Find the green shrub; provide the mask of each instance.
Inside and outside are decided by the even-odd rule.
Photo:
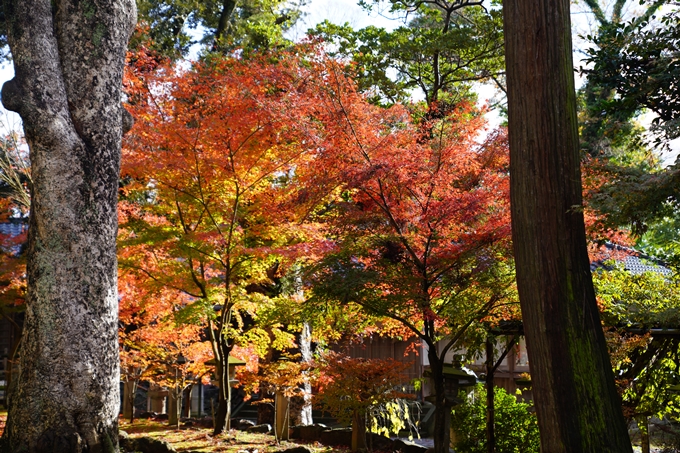
[[[503,388],[495,388],[495,427],[496,453],[538,453],[540,445],[538,427],[535,414],[529,411],[530,405],[516,400],[515,396],[508,394]],[[464,403],[454,408],[452,418],[452,427],[456,433],[455,452],[460,453],[486,453],[486,391],[480,383],[466,399]]]

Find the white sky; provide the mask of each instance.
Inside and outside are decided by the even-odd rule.
[[[357,0],[311,0],[307,8],[308,14],[304,19],[304,27],[301,28],[303,32],[312,27],[316,24],[326,20],[339,25],[347,22],[355,28],[362,28],[369,25],[373,25],[382,27],[389,29],[395,28],[403,23],[398,20],[389,19],[383,15],[376,11],[369,14],[357,5]]]
[[[308,13],[301,22],[289,33],[289,37],[295,40],[304,38],[307,30],[316,24],[326,20],[339,25],[348,23],[355,28],[360,28],[370,25],[380,26],[389,29],[395,28],[403,23],[397,19],[389,19],[377,9],[369,14],[357,5],[357,0],[311,0],[306,8]],[[584,41],[578,38],[577,34],[584,35],[593,29],[592,17],[584,11],[584,6],[577,3],[572,9],[572,19],[574,31],[574,45],[577,49],[574,57],[577,67],[584,53],[577,48],[583,47]],[[21,122],[17,115],[0,107],[0,132],[19,129]],[[10,79],[13,75],[13,67],[6,63],[0,69],[0,83]],[[494,94],[493,89],[481,87],[480,92],[480,101],[484,102]],[[666,157],[667,164],[673,163],[676,154]],[[498,122],[498,118],[493,116],[489,119],[492,124]],[[577,87],[580,82],[577,74]],[[680,148],[677,144],[674,148]]]

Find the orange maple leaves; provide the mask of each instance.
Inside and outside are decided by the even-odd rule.
[[[364,241],[363,250],[351,258],[365,267],[378,269],[380,262],[411,262],[396,275],[383,274],[371,284],[386,297],[402,292],[401,298],[426,297],[427,305],[407,314],[411,319],[446,316],[430,302],[445,296],[441,282],[464,260],[476,254],[487,260],[466,260],[479,270],[497,257],[492,254],[509,247],[507,145],[503,131],[492,132],[480,143],[479,135],[484,128],[481,113],[471,104],[461,104],[445,118],[428,120],[418,106],[382,108],[369,104],[337,62],[325,58],[317,49],[303,46],[292,51],[252,56],[247,60],[236,58],[215,59],[184,70],[159,66],[155,59],[138,56],[128,75],[130,109],[138,120],[125,144],[123,174],[126,179],[121,206],[122,261],[146,279],[150,288],[171,290],[188,298],[187,306],[205,300],[204,319],[210,320],[212,304],[258,310],[247,289],[267,280],[266,272],[275,262],[283,276],[292,262],[312,262],[340,249],[348,241]],[[416,279],[425,274],[425,285],[422,296],[403,293],[404,285],[422,285]]]

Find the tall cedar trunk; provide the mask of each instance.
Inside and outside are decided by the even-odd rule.
[[[451,420],[451,407],[447,404],[446,400],[443,370],[443,363],[437,354],[436,347],[432,346],[428,348],[428,356],[430,363],[430,368],[435,394],[435,411],[434,415],[435,419],[433,435],[434,447],[434,453],[449,453]]]
[[[579,151],[573,74],[569,0],[506,0],[504,4],[511,164],[512,221],[518,286],[534,386],[535,403],[543,453],[572,452],[632,452],[614,381],[596,304],[589,266],[582,209]]]
[[[117,418],[120,404],[117,328],[117,265],[115,247],[117,228],[116,204],[119,175],[121,140],[128,116],[121,105],[121,85],[127,41],[135,23],[136,9],[133,0],[4,0],[5,14],[16,76],[2,87],[2,102],[7,109],[20,114],[29,148],[33,183],[29,225],[27,274],[28,282],[27,306],[17,389],[10,401],[7,427],[3,435],[3,451],[48,452],[117,452]]]

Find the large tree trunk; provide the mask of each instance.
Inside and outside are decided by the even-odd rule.
[[[504,5],[511,161],[511,186],[512,220],[518,286],[534,386],[535,405],[540,429],[542,452],[632,452],[622,413],[597,309],[589,267],[582,208],[579,150],[573,73],[569,0],[505,0]]]
[[[3,437],[3,451],[42,452],[117,452],[117,422],[120,402],[119,393],[117,266],[115,247],[117,228],[116,210],[121,142],[125,112],[121,105],[121,85],[127,41],[135,23],[135,3],[130,0],[93,0],[88,2],[61,0],[5,0],[5,14],[16,76],[2,87],[2,101],[5,107],[20,114],[29,148],[33,183],[28,244],[28,284],[27,307],[17,388],[10,401],[8,422]]]

